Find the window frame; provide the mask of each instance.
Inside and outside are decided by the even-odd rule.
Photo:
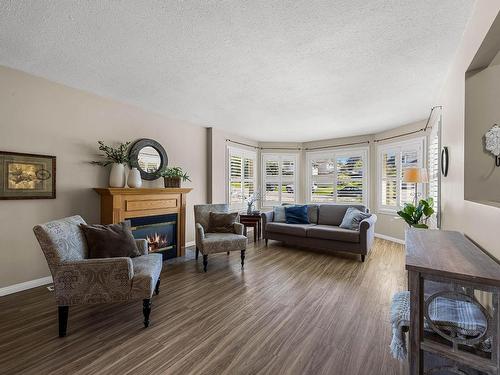
[[[377,164],[376,194],[377,210],[380,213],[394,214],[402,208],[401,199],[401,188],[403,173],[402,168],[401,157],[403,150],[413,149],[416,146],[418,157],[418,167],[422,168],[427,167],[426,152],[426,137],[417,137],[408,140],[384,143],[385,144],[378,144],[376,148]],[[382,203],[382,162],[383,152],[395,151],[396,155],[396,166],[397,170],[396,181],[397,190],[396,195],[396,206],[384,205]],[[425,195],[427,191],[425,184],[418,184],[418,190]]]
[[[258,184],[257,177],[258,173],[257,156],[258,158],[257,151],[254,151],[242,148],[231,146],[227,146],[226,151],[226,202],[228,205],[230,210],[239,211],[243,210],[246,208],[244,195],[242,194],[241,202],[242,203],[236,206],[231,204],[231,185],[232,181],[231,174],[231,156],[237,156],[242,158],[241,177],[240,176],[241,188],[241,192],[243,193],[244,187],[245,182],[252,182],[254,187],[254,192],[257,188]],[[253,178],[251,179],[245,178],[244,171],[245,159],[253,160]]]
[[[363,198],[361,203],[367,207],[370,205],[370,191],[369,187],[370,183],[370,149],[367,145],[366,147],[346,148],[341,148],[317,151],[310,151],[306,152],[306,203],[310,204],[325,203],[337,203],[337,184],[338,180],[337,175],[337,157],[344,157],[361,156],[363,161],[363,185],[362,194]],[[312,161],[322,158],[331,159],[334,161],[334,169],[333,178],[330,182],[327,177],[320,177],[317,179],[323,179],[327,184],[332,183],[334,191],[333,199],[322,202],[314,202],[312,199],[312,185],[315,179],[312,174]]]
[[[299,201],[298,197],[300,188],[298,185],[299,161],[299,155],[296,153],[261,152],[261,198],[262,196],[261,207],[266,208],[272,207],[278,205],[282,205],[283,201],[282,196],[282,191],[279,191],[279,200],[274,203],[265,201],[266,189],[266,182],[276,182],[280,187],[283,183],[283,180],[288,181],[293,181],[294,191],[294,198],[293,202],[286,202],[284,203],[295,204]],[[282,169],[282,163],[283,159],[288,160],[294,160],[294,173],[291,179],[283,178]],[[266,174],[266,161],[278,161],[278,168],[279,172],[278,176],[269,178]]]

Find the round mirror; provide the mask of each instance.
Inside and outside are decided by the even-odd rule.
[[[129,155],[131,167],[136,167],[140,172],[142,180],[154,180],[158,178],[158,172],[165,167],[168,163],[167,155],[163,147],[157,142],[151,139],[140,139],[132,145]]]

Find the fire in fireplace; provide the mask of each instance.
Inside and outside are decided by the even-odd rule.
[[[130,219],[132,233],[136,239],[146,239],[148,242],[149,252],[161,253],[164,260],[176,257],[177,253],[177,214],[166,214],[168,215],[147,216],[149,217],[134,218]]]

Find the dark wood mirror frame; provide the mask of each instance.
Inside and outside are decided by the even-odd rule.
[[[166,152],[162,145],[156,141],[151,139],[144,138],[138,140],[131,146],[129,154],[130,166],[138,169],[141,175],[141,178],[145,180],[155,180],[159,177],[158,173],[161,169],[165,168],[168,164],[168,157]],[[138,159],[140,151],[146,147],[151,147],[155,149],[159,154],[161,159],[159,168],[157,172],[147,172],[141,169],[139,165]]]

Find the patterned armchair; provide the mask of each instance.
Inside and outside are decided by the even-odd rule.
[[[35,226],[33,230],[45,256],[53,278],[56,302],[58,306],[59,322],[59,336],[63,338],[66,334],[69,306],[85,304],[95,304],[128,301],[134,299],[143,299],[144,326],[148,327],[153,292],[159,294],[160,275],[162,268],[162,256],[158,254],[148,254],[147,240],[136,240],[137,246],[142,255],[134,258],[122,257],[95,259],[87,259],[88,251],[85,237],[79,226],[86,223],[79,215],[70,217]]]
[[[210,212],[228,212],[228,204],[206,204],[202,205],[194,205],[196,232],[196,259],[198,259],[199,252],[202,251],[204,271],[207,272],[208,258],[209,254],[225,252],[229,255],[230,251],[241,251],[241,265],[244,266],[245,252],[247,244],[247,238],[243,235],[244,227],[241,223],[234,223],[234,233],[211,233],[207,232],[209,225]]]

